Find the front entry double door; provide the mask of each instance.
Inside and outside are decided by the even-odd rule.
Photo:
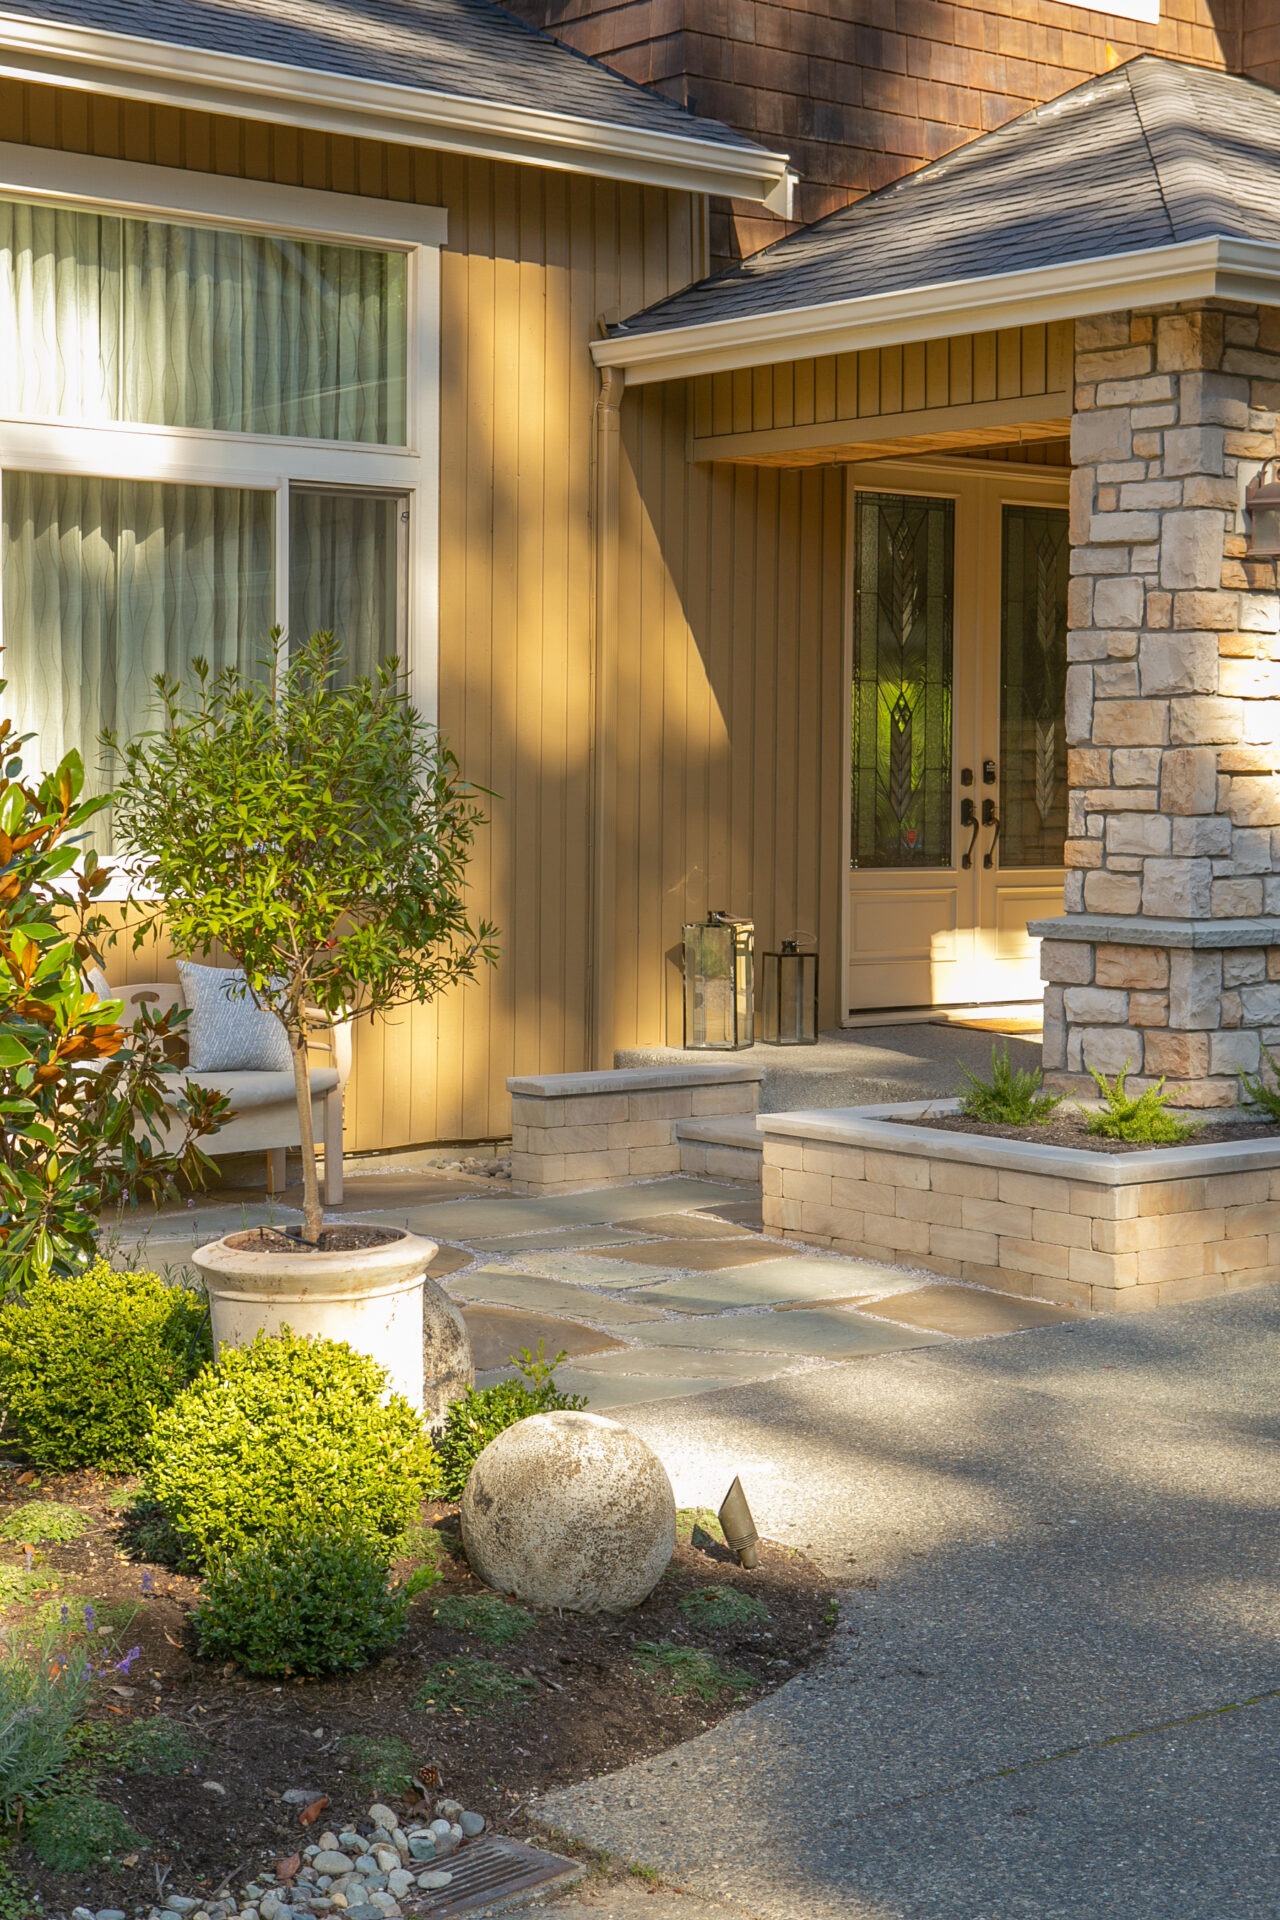
[[[1027,1000],[1040,994],[1037,944],[1027,935],[1027,921],[1061,913],[1067,792],[1064,710],[1069,552],[1064,471],[991,465],[990,472],[961,473],[954,467],[855,469],[851,506],[852,739],[850,795],[849,1011]]]

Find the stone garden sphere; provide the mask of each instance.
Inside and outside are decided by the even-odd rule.
[[[675,1545],[675,1501],[662,1463],[642,1440],[614,1421],[584,1412],[561,1411],[527,1417],[500,1433],[476,1458],[460,1504],[463,1544],[472,1569],[487,1585],[535,1606],[587,1613],[623,1611],[638,1604],[652,1591],[669,1564]]]

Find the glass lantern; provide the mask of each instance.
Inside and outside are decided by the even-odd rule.
[[[773,1045],[816,1045],[818,1038],[818,953],[801,951],[799,942],[807,936],[797,935],[782,940],[780,952],[767,952],[762,955],[762,1040]]]
[[[684,1046],[690,1049],[735,1050],[754,1045],[754,922],[716,910],[711,912],[706,923],[686,924],[683,928],[684,1013]]]
[[[1253,558],[1280,558],[1280,481],[1277,477],[1278,461],[1271,460],[1264,463],[1245,491],[1245,507],[1248,519],[1247,552]]]

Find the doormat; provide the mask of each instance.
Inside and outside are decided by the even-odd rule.
[[[969,1029],[1013,1036],[1019,1035],[1038,1036],[1043,1033],[1043,1015],[1002,1015],[982,1017],[958,1017],[953,1015],[934,1020],[931,1024]]]
[[[413,1912],[426,1920],[451,1920],[452,1916],[473,1915],[522,1905],[536,1893],[542,1894],[554,1885],[567,1886],[581,1878],[585,1870],[580,1863],[498,1836],[479,1840],[442,1859],[439,1864],[452,1875],[450,1886],[428,1896],[424,1904],[414,1906]]]

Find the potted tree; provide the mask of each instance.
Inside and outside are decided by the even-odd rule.
[[[416,712],[394,660],[370,677],[337,685],[341,651],[331,634],[315,634],[282,664],[279,632],[270,671],[257,678],[196,663],[192,690],[157,676],[163,723],[127,745],[107,740],[122,769],[115,798],[116,834],[136,863],[131,899],[135,942],[161,926],[179,957],[224,955],[234,969],[222,989],[277,1020],[287,1043],[297,1103],[303,1179],[302,1219],[298,1230],[265,1228],[233,1234],[195,1255],[211,1294],[215,1338],[238,1345],[279,1324],[346,1340],[386,1364],[395,1384],[421,1405],[423,1280],[434,1243],[397,1229],[323,1219],[318,1180],[310,1056],[316,1033],[337,1018],[374,1017],[431,998],[498,957],[491,925],[471,926],[463,901],[465,871],[483,811],[445,742]],[[431,1287],[436,1329],[447,1343],[452,1309],[441,1291]],[[448,1372],[447,1355],[428,1355],[428,1373]]]

